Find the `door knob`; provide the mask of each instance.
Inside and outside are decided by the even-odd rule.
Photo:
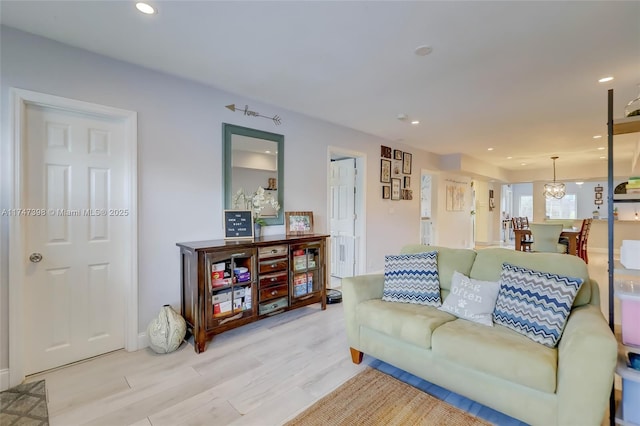
[[[36,263],[40,262],[43,258],[42,254],[38,253],[32,253],[29,258],[30,261],[34,263]]]

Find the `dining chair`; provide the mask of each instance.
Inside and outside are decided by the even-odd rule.
[[[591,225],[593,218],[589,218],[583,220],[580,232],[578,236],[577,249],[577,255],[581,258],[588,264],[587,245],[588,238]]]
[[[530,234],[520,234],[520,243],[521,251],[531,251],[531,247],[532,241]],[[524,223],[521,217],[512,218],[513,229],[516,230],[529,229],[524,227]]]
[[[561,224],[533,223],[529,225],[533,239],[533,243],[531,245],[531,251],[536,252],[565,253],[567,252],[567,246],[558,243],[560,235],[562,231],[563,225]]]

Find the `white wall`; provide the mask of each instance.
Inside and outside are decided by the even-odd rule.
[[[326,161],[329,144],[366,154],[366,270],[373,271],[383,269],[385,254],[397,252],[403,244],[419,242],[419,175],[422,168],[437,170],[438,157],[432,154],[256,101],[199,84],[118,61],[5,27],[0,27],[1,114],[0,209],[10,207],[11,143],[9,132],[9,88],[14,87],[131,110],[138,112],[139,274],[139,322],[141,332],[163,304],[179,305],[179,258],[176,242],[222,238],[222,122],[283,134],[285,138],[285,210],[313,210],[316,232],[327,231]],[[412,179],[415,195],[412,201],[381,200],[379,178],[380,144],[413,153]],[[8,218],[0,217],[0,371],[8,365]],[[463,212],[452,215],[440,214],[449,230],[440,233],[441,242],[460,247],[468,234],[469,213]],[[253,110],[282,117],[282,125],[277,127],[269,120],[244,116],[223,107],[232,103],[248,104]],[[284,227],[267,227],[267,234],[282,234]]]

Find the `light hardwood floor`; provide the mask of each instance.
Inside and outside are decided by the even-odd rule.
[[[158,355],[147,349],[130,353],[118,351],[76,364],[28,377],[28,381],[46,379],[51,426],[66,426],[75,424],[156,426],[163,425],[279,425],[346,381],[370,364],[379,368],[379,361],[365,355],[362,365],[354,365],[350,358],[345,334],[342,304],[335,304],[322,311],[315,305],[272,317],[216,336],[204,353],[196,354],[192,345],[184,343],[174,354]],[[606,290],[606,256],[597,254],[590,258],[589,273],[600,282],[600,287]],[[606,291],[601,293],[606,308]]]
[[[29,377],[28,381],[46,379],[51,426],[86,424],[93,425],[274,425],[281,424],[365,368],[372,359],[368,357],[360,366],[351,362],[347,345],[341,304],[329,305],[326,311],[320,311],[319,304],[272,317],[216,336],[204,353],[196,354],[191,344],[184,344],[172,354],[158,355],[147,349],[131,353],[119,351],[66,367]]]

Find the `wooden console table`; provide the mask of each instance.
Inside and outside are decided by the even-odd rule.
[[[179,243],[181,260],[181,312],[194,336],[195,349],[198,354],[205,350],[207,342],[216,334],[283,312],[316,303],[321,303],[321,310],[326,309],[326,241],[328,235],[313,234],[297,236],[269,236],[248,240],[219,240]]]

